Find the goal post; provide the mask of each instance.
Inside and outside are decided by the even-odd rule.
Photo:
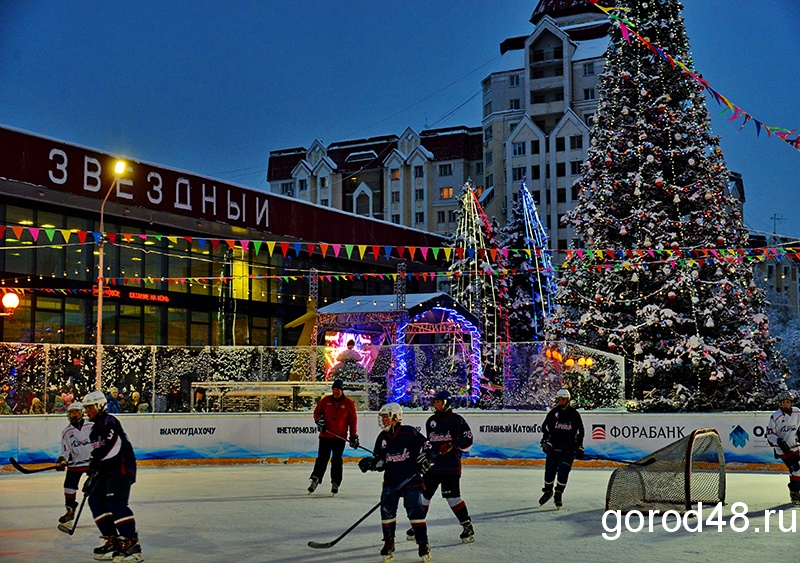
[[[645,457],[614,470],[609,481],[606,496],[606,510],[619,510],[624,511],[669,510],[688,511],[695,503],[714,504],[725,502],[725,459],[719,434],[715,428],[695,429],[688,435]]]

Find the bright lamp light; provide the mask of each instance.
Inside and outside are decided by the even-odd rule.
[[[18,307],[20,302],[18,295],[14,293],[5,293],[2,299],[2,303],[5,308],[12,311]]]

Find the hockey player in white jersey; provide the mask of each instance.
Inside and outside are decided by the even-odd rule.
[[[792,504],[800,505],[800,447],[797,434],[800,427],[800,409],[793,406],[793,397],[789,392],[780,393],[780,408],[771,415],[767,428],[766,435],[767,441],[774,449],[775,457],[782,460],[789,470],[790,478],[788,486]]]
[[[81,477],[89,472],[89,462],[91,457],[92,447],[90,439],[90,432],[93,426],[93,422],[83,419],[83,408],[81,402],[73,402],[69,407],[67,413],[70,423],[62,432],[62,441],[60,454],[56,462],[56,471],[66,471],[64,482],[64,494],[66,510],[65,514],[59,518],[59,523],[68,528],[74,517],[75,511],[78,505],[76,497]]]

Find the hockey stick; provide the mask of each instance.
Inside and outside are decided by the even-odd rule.
[[[30,469],[26,468],[21,465],[12,457],[10,457],[9,461],[12,466],[20,472],[24,474],[30,474],[35,473],[52,470],[57,468],[59,466],[55,465],[34,469]]]
[[[83,493],[84,495],[74,519],[71,527],[68,527],[64,524],[58,524],[58,529],[63,532],[71,536],[74,534],[76,528],[85,503],[87,499],[93,491],[95,486],[95,475],[90,475],[87,482],[84,487],[85,489],[88,485],[88,491]]]
[[[332,547],[335,545],[355,528],[370,515],[382,505],[383,499],[346,530],[342,534],[332,541],[323,543],[319,542],[309,541],[307,546],[317,549],[324,549]],[[389,493],[392,494],[396,494],[418,474],[414,474],[408,478]]]
[[[346,438],[329,430],[326,430],[327,433],[346,442],[348,442]],[[374,456],[374,452],[371,450],[363,446],[359,445],[356,449],[360,449],[364,450],[370,454]]]

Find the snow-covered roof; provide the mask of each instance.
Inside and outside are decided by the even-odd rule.
[[[599,58],[603,56],[609,43],[609,37],[604,37],[600,38],[576,42],[577,46],[575,53],[573,55],[572,60],[575,61]]]
[[[525,52],[521,49],[507,51],[503,54],[498,64],[493,73],[524,69],[525,63],[524,58]]]

